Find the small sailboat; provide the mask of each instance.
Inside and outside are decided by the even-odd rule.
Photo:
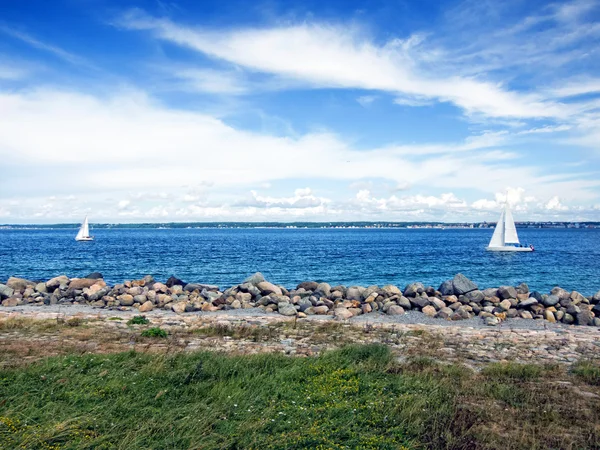
[[[94,237],[89,235],[89,225],[87,216],[86,216],[75,238],[76,241],[93,241]]]
[[[533,245],[524,245],[520,243],[515,224],[508,202],[507,201],[496,226],[492,237],[486,250],[498,252],[530,252],[534,250]]]

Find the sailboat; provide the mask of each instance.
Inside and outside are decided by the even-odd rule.
[[[514,221],[508,202],[507,201],[496,226],[492,237],[486,250],[498,252],[530,252],[534,250],[533,245],[522,245],[520,243]]]
[[[89,235],[89,225],[87,216],[86,216],[75,238],[76,241],[93,241],[94,237]]]

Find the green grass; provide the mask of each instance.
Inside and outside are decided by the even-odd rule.
[[[137,315],[139,316],[135,316],[129,320],[127,322],[128,325],[142,325],[149,324],[150,322],[146,317],[142,315]]]
[[[595,363],[588,361],[580,361],[573,369],[573,373],[588,384],[600,386],[600,366],[597,362]]]
[[[496,366],[488,372],[477,373],[461,365],[442,365],[429,358],[415,358],[403,364],[397,363],[387,347],[380,345],[347,347],[310,358],[295,358],[272,354],[229,356],[217,352],[185,353],[166,355],[130,352],[110,355],[85,355],[49,358],[30,365],[0,371],[0,448],[57,449],[376,449],[429,448],[464,449],[597,448],[600,444],[600,418],[597,400],[575,398],[567,391],[549,387],[544,371],[507,369]]]
[[[166,338],[169,334],[164,330],[158,327],[153,327],[142,331],[141,335],[142,337],[161,338]]]

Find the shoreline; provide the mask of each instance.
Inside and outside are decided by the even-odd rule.
[[[44,307],[68,305],[148,313],[154,310],[165,310],[180,314],[199,312],[207,313],[221,311],[250,310],[303,319],[313,316],[331,316],[338,320],[374,318],[378,316],[396,319],[401,322],[408,312],[419,311],[433,322],[475,320],[488,326],[498,326],[502,323],[517,318],[533,322],[540,320],[553,324],[600,326],[600,291],[587,297],[576,291],[569,292],[559,287],[553,288],[550,293],[530,292],[525,282],[517,286],[503,286],[481,290],[476,284],[461,274],[443,282],[437,289],[418,282],[409,284],[403,289],[393,285],[377,286],[332,286],[327,283],[305,281],[290,289],[269,282],[258,272],[241,283],[222,290],[216,285],[185,282],[173,276],[163,283],[148,275],[138,280],[130,280],[110,286],[103,279],[102,274],[96,272],[81,278],[70,279],[64,274],[41,283],[11,276],[5,284],[0,284],[0,299],[3,308],[17,308],[27,305]]]

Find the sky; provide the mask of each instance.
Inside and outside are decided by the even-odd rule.
[[[178,1],[156,0],[0,0],[0,223],[75,223],[88,214],[91,222],[291,221],[496,221],[507,198],[517,220],[600,220],[600,0],[562,2],[469,0],[463,1],[338,0]]]

